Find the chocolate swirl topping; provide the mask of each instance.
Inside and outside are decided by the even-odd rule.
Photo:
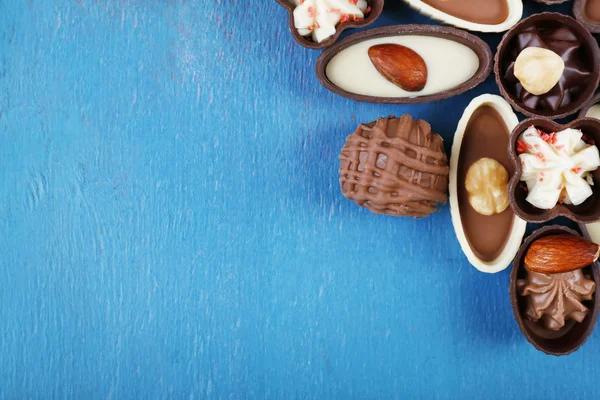
[[[340,156],[340,184],[344,196],[375,213],[403,216],[425,217],[435,211],[438,203],[446,203],[449,171],[447,156],[444,150],[442,137],[431,132],[431,127],[427,122],[419,120],[415,121],[407,114],[399,118],[391,117],[379,120],[366,125],[362,125],[351,135],[347,139]]]
[[[518,280],[517,287],[519,295],[528,297],[525,312],[526,316],[536,322],[541,320],[546,328],[555,331],[559,330],[565,326],[566,321],[571,320],[582,322],[588,313],[588,308],[582,302],[586,300],[591,300],[595,289],[595,282],[587,278],[581,270],[550,275],[534,272],[527,270],[527,278]]]
[[[507,51],[506,62],[504,70],[504,75],[507,89],[513,93],[525,106],[540,111],[545,110],[556,111],[574,102],[585,89],[586,83],[591,74],[590,66],[585,63],[586,56],[582,46],[582,42],[572,30],[565,26],[553,29],[533,27],[525,29],[516,35]],[[514,74],[514,65],[519,54],[527,47],[539,47],[551,50],[560,56],[565,61],[565,70],[559,82],[548,93],[537,96],[526,91]]]

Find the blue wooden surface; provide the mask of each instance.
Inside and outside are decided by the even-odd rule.
[[[525,341],[512,317],[508,296],[508,272],[487,277],[468,265],[454,236],[447,205],[429,219],[417,220],[375,216],[345,200],[338,189],[338,151],[357,124],[387,115],[407,113],[428,120],[451,147],[453,133],[463,108],[478,94],[497,91],[493,79],[459,98],[420,106],[390,106],[361,104],[335,96],[321,87],[313,74],[317,53],[297,46],[287,31],[286,12],[271,0],[173,0],[0,0],[0,315],[0,398],[108,398],[306,399],[315,398],[595,398],[599,390],[600,329],[575,355],[555,360],[538,352]],[[390,0],[377,25],[431,21]],[[550,8],[526,3],[526,13]],[[501,35],[486,34],[482,36],[495,46]],[[551,8],[568,11],[570,5]]]

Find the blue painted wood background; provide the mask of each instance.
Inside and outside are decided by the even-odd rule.
[[[514,323],[508,297],[508,272],[487,277],[468,265],[454,236],[447,205],[429,219],[418,220],[376,216],[342,198],[338,186],[338,154],[346,136],[359,124],[384,115],[408,113],[429,121],[451,147],[453,132],[464,107],[477,94],[497,91],[493,80],[458,98],[420,106],[392,106],[361,104],[335,96],[321,87],[313,74],[317,52],[298,47],[287,31],[285,11],[271,0],[0,0],[0,399],[51,398],[98,399],[149,398],[266,399],[499,398],[595,398],[599,390],[600,329],[575,355],[559,359],[544,356],[527,343]],[[429,21],[398,2],[389,0],[377,25]],[[526,13],[549,9],[569,11],[570,6],[545,7],[527,1]],[[501,35],[482,35],[495,47]]]

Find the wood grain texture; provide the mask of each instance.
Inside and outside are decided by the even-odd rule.
[[[427,220],[417,220],[375,216],[345,200],[338,189],[338,154],[346,136],[361,122],[402,112],[428,120],[450,145],[461,111],[476,94],[498,91],[491,76],[484,85],[458,98],[421,106],[387,106],[356,103],[325,91],[313,75],[317,52],[298,47],[287,30],[285,11],[271,0],[46,0],[0,0],[0,252],[0,399],[48,398],[101,399],[144,398],[269,399],[374,398],[555,398],[567,393],[570,398],[597,398],[600,347],[599,330],[579,352],[563,360],[543,356],[524,340],[512,316],[508,293],[508,271],[494,276],[482,275],[468,264],[454,236],[447,206]],[[390,1],[377,25],[431,22],[398,2]],[[527,13],[546,9],[540,4],[527,4]],[[495,47],[500,35],[483,35]],[[568,11],[569,5],[552,8]]]

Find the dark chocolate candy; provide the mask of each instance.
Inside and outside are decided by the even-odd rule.
[[[425,217],[435,211],[438,204],[447,202],[448,177],[449,173],[448,160],[444,150],[443,141],[439,135],[432,133],[430,125],[424,121],[415,121],[408,115],[404,115],[400,118],[390,117],[373,122],[367,125],[362,125],[348,137],[340,155],[340,182],[342,193],[349,199],[377,214],[385,214],[399,216]]]
[[[528,272],[524,265],[525,254],[532,243],[539,238],[550,235],[567,233],[574,234],[578,233],[566,227],[553,225],[545,227],[536,231],[524,242],[516,256],[511,273],[509,290],[514,316],[522,333],[531,344],[539,350],[547,354],[558,356],[570,354],[580,348],[586,341],[592,333],[596,323],[600,306],[598,299],[600,291],[598,268],[595,263],[581,269],[582,276],[593,281],[595,286],[590,300],[582,298],[581,303],[587,310],[580,323],[573,319],[565,320],[564,325],[560,323],[553,323],[543,316],[550,314],[554,315],[560,320],[558,315],[565,312],[556,312],[548,310],[546,314],[542,313],[541,318],[536,318],[536,312],[532,310],[531,296],[521,296],[522,291],[527,284]],[[556,304],[558,310],[561,306],[554,302],[554,298],[547,298],[550,309]],[[586,291],[590,289],[589,283],[582,286]]]
[[[500,44],[496,56],[495,66],[496,80],[504,97],[519,111],[529,116],[543,116],[555,119],[562,118],[579,110],[593,94],[600,81],[600,69],[596,68],[600,61],[600,50],[596,41],[585,27],[571,17],[556,13],[541,13],[532,16],[520,22],[507,33]],[[528,47],[541,47],[549,49],[560,55],[565,62],[565,71],[558,84],[547,94],[537,96],[527,93],[513,73],[514,62],[522,50]]]

